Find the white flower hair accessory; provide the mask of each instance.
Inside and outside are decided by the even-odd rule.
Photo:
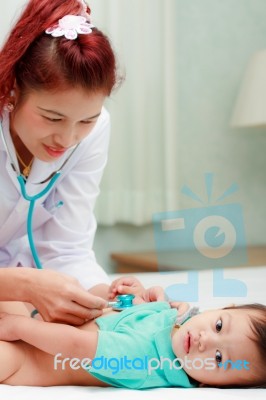
[[[78,34],[90,34],[92,31],[93,25],[87,21],[85,17],[81,16],[73,15],[67,15],[60,19],[59,18],[58,24],[55,25],[46,29],[45,33],[49,34],[55,37],[65,36],[66,39],[73,40],[77,38]]]
[[[82,9],[81,16],[84,16],[88,22],[91,22],[91,16],[87,13],[87,9],[89,8],[85,1],[83,0],[78,0],[78,1],[81,5]]]

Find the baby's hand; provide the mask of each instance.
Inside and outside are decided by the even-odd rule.
[[[170,302],[171,308],[176,308],[178,311],[178,317],[182,316],[184,314],[188,311],[190,307],[189,303],[183,302]]]
[[[145,302],[164,301],[166,301],[164,290],[162,287],[158,286],[153,286],[152,288],[146,289],[142,297],[144,301]]]
[[[117,295],[122,294],[133,294],[136,296],[142,297],[145,291],[145,289],[141,283],[138,279],[132,276],[127,276],[129,277],[125,277],[119,278],[112,282],[109,289],[109,298],[112,299],[116,297]]]
[[[123,277],[116,280],[111,284],[109,291],[109,298],[112,299],[120,294],[133,294],[137,297],[134,300],[134,304],[137,304],[145,302],[161,301],[165,301],[165,297],[163,288],[159,286],[155,286],[148,289],[145,289],[139,280],[132,276],[127,277]]]
[[[15,341],[20,339],[16,333],[16,327],[20,322],[21,318],[27,318],[25,317],[26,316],[9,314],[2,312],[0,314],[0,340],[7,341]]]

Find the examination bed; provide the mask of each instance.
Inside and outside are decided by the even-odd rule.
[[[0,385],[0,400],[49,400],[54,399],[75,400],[91,399],[96,400],[119,400],[125,399],[129,400],[137,398],[138,400],[145,399],[157,400],[164,398],[168,400],[177,400],[179,399],[194,400],[251,399],[266,399],[264,389],[225,389],[205,388],[187,389],[177,388],[155,389],[138,391],[114,388],[80,387],[69,386],[65,387],[14,387],[6,385]],[[257,302],[266,303],[266,292],[265,288],[266,280],[266,266],[258,266],[254,267],[248,267],[225,269],[223,275],[225,279],[234,279],[241,280],[247,290],[245,297],[215,297],[213,294],[213,272],[210,270],[205,270],[199,271],[198,296],[198,301],[194,301],[192,305],[198,305],[202,310],[212,308],[221,307],[232,302],[238,304],[250,302]],[[186,284],[188,276],[186,272],[157,273],[147,273],[135,274],[144,284],[145,286],[160,285],[166,288],[174,284]],[[112,275],[112,280],[120,275]]]

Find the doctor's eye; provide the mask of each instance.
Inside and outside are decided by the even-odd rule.
[[[45,119],[51,122],[58,122],[62,120],[59,118],[50,118],[46,116],[44,116]]]
[[[217,332],[220,332],[222,329],[223,324],[221,319],[219,319],[216,323],[215,327]]]
[[[221,363],[222,361],[222,355],[220,351],[218,350],[216,350],[215,355],[215,359],[217,364]]]
[[[98,121],[87,120],[81,121],[82,124],[90,124],[95,123]]]

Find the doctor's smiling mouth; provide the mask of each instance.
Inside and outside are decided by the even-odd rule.
[[[43,143],[43,147],[48,154],[50,156],[54,158],[58,158],[62,156],[68,149],[69,148],[62,148],[58,147],[48,146],[44,144]]]

